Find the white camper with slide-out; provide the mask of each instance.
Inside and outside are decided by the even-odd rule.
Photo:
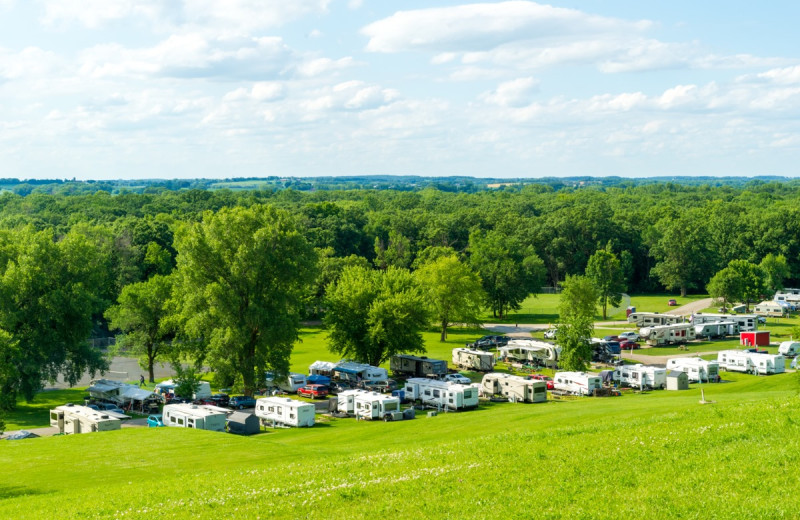
[[[381,419],[385,421],[402,420],[403,414],[398,397],[382,394],[375,392],[362,392],[354,396],[354,408],[355,414],[359,419],[376,420]]]
[[[788,309],[774,301],[769,300],[763,301],[753,307],[753,313],[759,316],[774,317],[785,317],[788,313]]]
[[[647,312],[634,312],[627,316],[628,322],[634,324],[638,327],[648,327],[673,324],[682,322],[685,319],[681,316],[666,314]]]
[[[627,365],[623,366],[618,369],[619,380],[620,384],[634,388],[665,389],[667,381],[666,376],[667,370],[663,368],[639,364],[634,365]]]
[[[366,390],[360,389],[351,389],[342,391],[337,394],[337,410],[338,412],[350,415],[355,415],[355,409],[356,395],[371,393]]]
[[[800,342],[788,341],[784,341],[779,345],[778,353],[784,356],[791,357],[797,356],[800,352]]]
[[[741,331],[738,323],[732,321],[726,322],[714,322],[698,324],[693,324],[696,338],[706,338],[710,339],[715,338],[723,338],[729,335],[736,335]]]
[[[677,324],[640,328],[640,335],[649,345],[656,346],[680,343],[685,343],[695,339],[695,330],[693,325],[688,323],[681,323]]]
[[[171,427],[178,427],[198,429],[213,431],[225,431],[227,414],[218,407],[213,406],[197,405],[182,403],[178,404],[165,405],[163,409],[163,425]]]
[[[453,383],[425,378],[409,378],[404,386],[405,398],[413,401],[417,401],[429,406],[452,410],[456,410],[477,407],[479,399],[479,390],[476,386]]]
[[[688,376],[690,382],[705,382],[714,381],[719,378],[719,363],[716,361],[707,361],[697,357],[687,357],[685,358],[677,358],[669,359],[667,363],[667,369],[672,370],[679,370],[685,372]]]
[[[533,403],[538,402],[545,402],[547,398],[546,382],[541,380],[530,380],[523,377],[504,373],[490,373],[483,376],[480,388],[483,396],[488,397],[501,395],[513,402]]]
[[[545,366],[556,366],[562,349],[558,346],[550,343],[534,340],[510,340],[507,345],[498,348],[497,350],[500,356],[504,359],[524,363],[532,363]]]
[[[597,374],[582,372],[556,372],[554,376],[554,389],[568,394],[589,396],[594,394],[594,390],[603,388],[601,379]]]
[[[59,429],[59,432],[63,434],[75,434],[105,431],[119,430],[121,426],[121,422],[119,418],[112,416],[109,412],[103,411],[98,411],[85,406],[67,404],[50,409],[50,425]]]
[[[767,375],[777,374],[785,372],[785,357],[780,354],[773,355],[765,353],[752,352],[737,350],[726,350],[718,353],[718,362],[721,368],[727,371],[733,371],[756,374]]]
[[[296,393],[299,388],[301,388],[307,384],[306,376],[304,374],[294,373],[290,373],[283,377],[279,378],[276,380],[273,373],[269,372],[266,375],[265,383],[267,388],[277,388],[285,392],[292,393]]]
[[[689,321],[694,325],[698,325],[708,323],[731,322],[738,324],[738,332],[745,332],[756,331],[758,328],[758,317],[754,314],[725,314],[703,313],[695,313],[689,317]]]
[[[304,402],[284,397],[267,397],[256,400],[255,414],[261,421],[262,426],[270,426],[275,425],[295,427],[310,427],[315,425],[315,408],[314,404]]]
[[[466,348],[454,348],[452,351],[452,359],[453,365],[465,370],[482,371],[490,371],[494,369],[495,364],[494,355],[488,352],[478,350],[474,350]]]

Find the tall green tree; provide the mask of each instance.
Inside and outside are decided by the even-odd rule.
[[[288,213],[269,206],[255,205],[249,208],[225,208],[216,213],[206,212],[201,223],[187,224],[176,232],[177,267],[176,292],[176,315],[185,348],[192,349],[196,358],[204,357],[209,366],[226,374],[235,374],[241,379],[245,395],[252,395],[268,370],[280,375],[288,373],[291,350],[297,338],[303,303],[316,274],[316,252],[303,236]]]
[[[494,316],[505,317],[508,310],[518,310],[526,297],[539,291],[544,283],[545,275],[544,263],[535,253],[532,248],[521,245],[518,240],[495,231],[473,233],[470,237],[470,266],[482,278],[487,304],[492,310]]]
[[[381,269],[385,269],[390,266],[406,268],[410,265],[412,258],[411,241],[400,233],[393,230],[389,232],[388,241],[384,241],[380,237],[376,237],[374,247],[376,256],[375,261],[376,266]]]
[[[398,353],[425,352],[424,343],[420,332],[428,325],[430,317],[425,294],[409,271],[391,266],[384,271],[373,270],[358,266],[352,266],[344,269],[339,279],[328,291],[326,302],[327,312],[323,321],[329,330],[330,350],[345,357],[376,366]]]
[[[710,250],[705,239],[707,234],[703,228],[704,213],[698,211],[691,211],[677,219],[667,218],[661,220],[656,227],[658,232],[657,242],[652,246],[651,253],[657,262],[651,271],[667,289],[679,289],[681,296],[685,296],[688,289],[700,287],[712,276],[718,264],[714,252]]]
[[[609,303],[612,307],[616,307],[621,301],[622,297],[622,293],[626,288],[621,262],[608,246],[606,249],[601,249],[595,252],[589,259],[586,270],[586,274],[595,286],[597,290],[599,301],[602,307],[602,313],[603,319],[607,319],[607,310]]]
[[[726,303],[740,301],[746,305],[746,310],[749,311],[749,304],[758,301],[766,290],[765,281],[766,276],[761,266],[742,260],[732,260],[725,268],[716,273],[707,286],[708,293],[717,298],[722,298]]]
[[[169,356],[174,334],[168,303],[171,297],[173,280],[171,276],[154,275],[146,281],[131,284],[124,287],[116,305],[108,309],[105,314],[112,329],[118,329],[123,332],[117,339],[117,348],[138,356],[140,366],[148,372],[149,381],[154,383],[154,364],[159,357]]]
[[[772,294],[784,288],[784,280],[790,276],[790,270],[785,256],[781,254],[777,255],[769,252],[762,260],[759,264],[765,275],[765,290]]]
[[[559,365],[565,370],[572,370],[581,371],[587,368],[591,360],[592,352],[590,342],[594,328],[594,316],[596,303],[598,299],[598,292],[592,280],[585,276],[572,276],[568,275],[562,285],[559,308],[558,343],[562,349],[559,361]]]
[[[50,230],[36,232],[31,227],[0,231],[0,408],[14,408],[18,394],[30,401],[46,381],[54,381],[60,374],[69,384],[74,384],[87,370],[92,374],[108,367],[100,351],[92,347],[88,340],[91,335],[93,314],[101,312],[104,301],[97,295],[108,283],[107,260],[97,243],[81,233],[69,232],[58,240]]]
[[[454,323],[461,323],[478,326],[480,322],[481,307],[486,296],[481,284],[480,277],[459,260],[455,255],[440,257],[426,264],[416,271],[415,275],[427,297],[433,315],[440,327],[441,332],[440,341],[444,342],[447,338],[447,329]]]

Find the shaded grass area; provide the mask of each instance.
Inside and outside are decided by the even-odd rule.
[[[22,399],[18,401],[16,409],[4,413],[6,426],[6,431],[37,428],[49,426],[49,410],[54,407],[68,403],[82,404],[87,393],[85,388],[72,388],[63,390],[49,390],[38,393],[32,402],[28,403]]]
[[[707,398],[717,402],[702,407],[697,385],[687,392],[661,392],[530,405],[490,402],[473,411],[393,423],[330,419],[326,428],[279,430],[249,438],[186,429],[145,429],[0,443],[0,456],[14,471],[14,484],[0,484],[0,518],[315,518],[336,516],[350,518],[523,518],[534,512],[537,518],[615,518],[625,516],[700,518],[792,518],[800,506],[797,493],[784,493],[778,501],[770,490],[792,489],[799,479],[795,470],[800,460],[800,404],[794,375],[763,377],[733,374],[730,383],[703,386]],[[767,463],[752,454],[770,453]]]

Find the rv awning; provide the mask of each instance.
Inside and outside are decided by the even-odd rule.
[[[338,372],[349,374],[357,375],[363,372],[363,368],[361,369],[355,369],[340,367],[336,367],[334,370]]]
[[[131,419],[131,417],[125,414],[123,414],[116,412],[106,410],[102,410],[104,411],[99,412],[100,414],[107,415],[112,418],[118,419],[121,420],[126,420]]]
[[[117,389],[119,387],[115,386],[101,383],[97,383],[97,384],[90,386],[88,389],[89,392],[93,392],[106,393]]]
[[[123,390],[122,395],[123,398],[140,401],[143,401],[155,395],[154,393],[148,390],[138,388],[134,387],[128,387]]]

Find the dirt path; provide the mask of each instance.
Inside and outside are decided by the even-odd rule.
[[[671,310],[665,312],[664,314],[677,315],[689,315],[702,310],[711,306],[713,301],[712,298],[707,298],[705,299],[697,300]]]

